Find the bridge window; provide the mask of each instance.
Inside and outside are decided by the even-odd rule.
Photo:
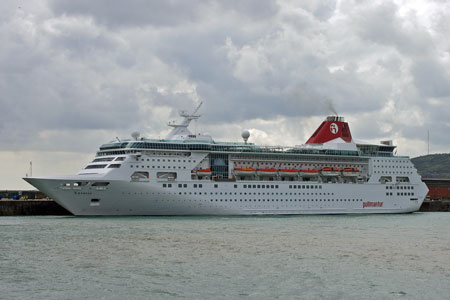
[[[89,165],[84,169],[101,169],[106,167],[108,165],[104,164],[100,164],[98,165]]]

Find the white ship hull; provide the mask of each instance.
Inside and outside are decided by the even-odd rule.
[[[262,190],[254,187],[269,182],[265,181],[244,181],[237,183],[238,187],[234,188],[235,182],[204,182],[201,189],[194,189],[178,188],[178,184],[186,184],[191,187],[194,182],[172,182],[172,188],[162,188],[163,183],[111,181],[107,187],[95,188],[91,186],[77,187],[65,186],[80,179],[61,179],[28,178],[24,179],[51,197],[58,203],[75,215],[84,216],[141,215],[284,215],[309,214],[350,214],[383,213],[407,213],[419,210],[427,190],[426,186],[422,183],[414,186],[416,196],[385,196],[385,185],[379,184],[351,184],[351,193],[347,184],[295,182],[276,183],[276,195],[260,195]],[[293,185],[315,187],[312,189],[292,189]],[[243,188],[244,184],[252,186],[252,189]],[[241,196],[242,191],[249,195]],[[214,184],[218,184],[218,188],[214,188]]]

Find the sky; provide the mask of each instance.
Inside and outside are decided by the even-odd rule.
[[[450,144],[450,2],[435,0],[362,1],[350,0],[295,1],[291,0],[191,0],[134,0],[120,1],[98,0],[1,0],[0,9],[0,189],[33,189],[20,178],[29,174],[32,161],[32,176],[75,174],[91,160],[100,145],[118,137],[127,139],[134,130],[149,138],[163,138],[169,133],[168,121],[177,120],[179,110],[193,110],[202,101],[201,119],[191,126],[194,131],[211,134],[216,141],[241,141],[241,132],[246,128],[252,133],[249,141],[259,144],[291,146],[303,144],[326,116],[336,112],[348,121],[354,138],[371,142],[393,139],[399,154],[413,157],[428,154],[427,136],[429,131],[431,153],[449,153]]]

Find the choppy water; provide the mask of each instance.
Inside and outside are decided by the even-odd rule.
[[[450,213],[416,213],[402,215],[256,217],[153,217],[80,218],[76,217],[0,217],[0,299],[7,299],[411,299],[450,299]]]

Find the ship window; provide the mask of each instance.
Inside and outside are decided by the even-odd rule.
[[[247,188],[247,184],[246,186],[244,183],[243,188]]]
[[[132,180],[147,179],[149,178],[149,172],[139,171],[134,172],[131,176],[131,178]]]
[[[166,188],[166,184],[163,184],[163,188]]]
[[[84,169],[99,169],[104,168],[108,165],[104,164],[99,164],[101,165],[89,165]]]
[[[194,184],[193,187],[196,188],[197,188],[197,184]]]
[[[168,187],[171,188],[172,186],[172,184],[168,184]]]
[[[235,188],[239,187],[235,184],[234,187]]]
[[[112,164],[107,167],[109,168],[120,168],[121,164]]]
[[[178,188],[182,188],[182,184],[178,184]]]
[[[218,184],[214,184],[214,188],[218,188]]]
[[[199,188],[202,188],[202,184],[199,184]]]
[[[108,186],[109,184],[109,182],[96,182],[91,185],[93,186]]]
[[[187,188],[187,184],[183,184],[183,187],[186,188]]]
[[[177,173],[175,172],[157,172],[157,178],[159,179],[163,179],[172,180],[177,178]],[[148,172],[143,172],[146,173],[148,174]]]
[[[100,162],[111,161],[115,158],[113,157],[110,157],[106,158],[98,158],[93,160],[93,162]]]

